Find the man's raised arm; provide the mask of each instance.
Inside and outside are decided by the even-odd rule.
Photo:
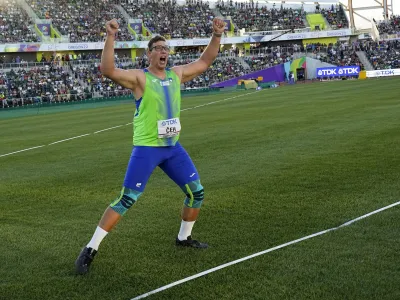
[[[137,82],[136,70],[126,70],[115,68],[114,53],[114,46],[115,36],[118,31],[119,25],[117,21],[114,19],[107,22],[106,25],[107,35],[104,48],[102,53],[101,62],[101,67],[100,65],[102,75],[112,80],[118,84],[126,88],[132,89],[136,86]]]
[[[182,83],[189,81],[198,76],[207,70],[212,64],[216,58],[218,54],[220,45],[221,37],[224,32],[225,26],[225,22],[217,17],[213,19],[213,35],[210,42],[205,50],[202,54],[199,59],[187,65],[179,66],[173,68],[180,78]]]

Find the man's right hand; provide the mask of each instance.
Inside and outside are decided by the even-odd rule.
[[[119,25],[116,19],[112,19],[106,23],[106,29],[107,35],[112,36],[114,37],[117,32],[118,34],[119,26]]]

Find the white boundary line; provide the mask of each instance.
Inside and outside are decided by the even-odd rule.
[[[52,145],[67,141],[75,139],[86,136],[90,135],[90,133],[86,134],[78,136],[77,136],[62,140],[58,141],[48,144],[48,145]]]
[[[181,284],[198,278],[236,264],[273,251],[295,244],[327,233],[333,231],[337,230],[346,226],[353,224],[355,222],[388,209],[396,206],[400,205],[400,201],[395,203],[374,211],[370,213],[364,215],[345,223],[337,227],[332,228],[309,235],[268,249],[242,258],[219,266],[213,268],[191,276],[169,284],[164,286],[131,299],[132,300],[136,300],[145,298],[149,296],[160,292]]]
[[[94,134],[96,134],[106,131],[117,128],[124,126],[125,125],[120,125],[116,126],[108,128],[94,132]]]
[[[258,91],[254,92],[239,95],[216,101],[211,102],[204,104],[196,106],[190,108],[182,109],[181,112],[183,111],[190,110],[217,103],[220,102],[229,100],[260,92]],[[14,154],[43,147],[47,145],[40,145],[42,146],[38,146],[25,149],[5,154],[1,155],[0,156],[1,157],[8,156]],[[51,143],[46,146],[48,146],[75,139],[86,136],[90,135],[93,133],[90,133],[78,136],[77,136],[62,140]],[[101,130],[95,132],[92,134],[97,134],[106,131],[124,126],[127,126],[133,124],[133,122],[131,122],[124,125],[119,125]]]
[[[1,155],[0,156],[1,157],[2,157],[18,153],[34,149],[40,148],[45,146],[47,145],[40,145],[42,146],[38,146],[34,147],[21,150],[5,154]]]

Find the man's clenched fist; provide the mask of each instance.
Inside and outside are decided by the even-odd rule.
[[[114,36],[118,32],[119,26],[119,25],[116,19],[112,19],[106,23],[106,27],[107,35]]]
[[[215,17],[213,20],[213,32],[217,34],[223,34],[225,30],[225,25],[226,25],[224,21],[220,18],[219,17]]]

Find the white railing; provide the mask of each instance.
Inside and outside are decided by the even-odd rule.
[[[123,90],[105,91],[100,91],[95,93],[85,92],[78,92],[75,94],[64,94],[52,95],[38,96],[19,98],[12,98],[0,100],[0,109],[5,108],[15,107],[22,106],[30,106],[46,104],[58,104],[72,102],[77,102],[101,98],[107,98],[121,96],[129,96],[133,94],[130,90],[122,89]]]
[[[21,69],[30,68],[51,66],[55,67],[59,67],[71,65],[85,65],[100,64],[102,60],[98,59],[89,59],[85,60],[77,60],[63,61],[41,62],[32,62],[10,63],[4,63],[0,64],[0,70],[15,69]],[[130,64],[134,65],[138,63],[133,61],[129,57],[124,59],[116,59],[115,62],[117,64],[130,65]]]
[[[274,35],[281,34],[286,32],[291,29],[289,28],[285,30],[271,30],[261,31],[249,32],[245,32],[241,35],[248,36],[259,36],[264,35],[262,36],[270,35]],[[305,28],[295,29],[294,28],[294,32],[297,33],[310,32],[311,30],[310,26]]]

